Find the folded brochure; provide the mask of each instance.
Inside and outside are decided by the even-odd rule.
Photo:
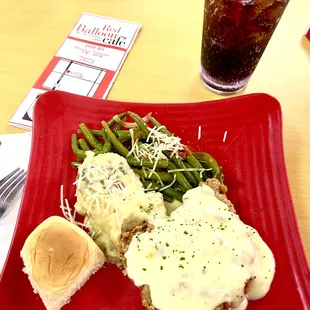
[[[106,98],[108,93],[112,86],[124,61],[132,46],[141,27],[141,25],[137,23],[107,17],[84,13],[78,21],[71,32],[67,37],[58,51],[38,79],[9,122],[11,125],[31,130],[33,117],[33,108],[37,99],[41,94],[51,90],[58,90],[81,95],[98,98]]]

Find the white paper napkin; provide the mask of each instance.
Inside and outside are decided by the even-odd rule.
[[[0,139],[1,143],[0,148],[0,179],[18,167],[22,168],[27,169],[28,165],[29,158],[31,145],[31,133],[27,132],[28,133],[16,134],[0,135]],[[21,201],[22,190],[9,209],[0,220],[0,274],[1,274],[11,242],[15,227]]]

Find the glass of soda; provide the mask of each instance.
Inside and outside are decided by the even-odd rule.
[[[222,94],[232,94],[240,91],[246,86],[260,59],[282,15],[289,1],[290,0],[205,0],[203,29],[202,38],[201,63],[201,78],[205,85],[214,92]]]

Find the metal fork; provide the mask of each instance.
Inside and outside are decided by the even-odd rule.
[[[0,218],[2,217],[9,207],[23,186],[26,178],[26,173],[23,169],[17,168],[14,170],[2,179],[0,181]]]

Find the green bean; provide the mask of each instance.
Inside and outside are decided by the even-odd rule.
[[[112,118],[111,120],[107,122],[107,124],[110,128],[111,127],[117,122]],[[118,115],[119,118],[124,118],[122,117],[126,116],[127,112],[125,112]]]
[[[186,157],[188,158],[186,159],[189,164],[194,168],[203,168],[201,164],[193,154]]]
[[[183,194],[174,190],[172,187],[169,187],[165,189],[161,190],[163,187],[153,181],[146,180],[142,180],[142,181],[144,188],[154,190],[158,190],[162,192],[163,194],[168,196],[174,198],[179,201],[182,202],[182,200]],[[150,185],[151,183],[151,187]]]
[[[117,135],[117,133],[120,129],[121,131],[122,125],[118,123],[117,123],[114,128],[113,131],[114,134]]]
[[[132,138],[131,137],[129,130],[118,130],[116,133],[116,134],[120,141],[124,141]]]
[[[102,150],[103,146],[95,137],[89,130],[85,124],[83,123],[79,125],[80,129],[85,137],[88,143],[94,148],[100,150]]]
[[[145,189],[156,190],[160,189],[161,185],[156,183],[153,181],[141,179],[141,183],[142,183]]]
[[[116,124],[113,130],[114,135],[117,137],[117,132],[122,129],[122,125],[120,123],[116,123]],[[121,119],[122,121],[125,117],[125,116]]]
[[[211,168],[212,169],[212,173],[214,179],[215,178],[221,181],[221,170],[217,162],[216,161],[210,154],[206,153],[199,152],[195,152],[194,154],[193,152],[194,157],[201,162],[206,164],[207,168]]]
[[[79,159],[83,159],[87,156],[86,155],[84,151],[79,149],[77,136],[76,134],[72,134],[71,142],[71,146],[74,153]]]
[[[204,168],[202,164],[197,159],[193,154],[190,150],[190,152],[191,154],[187,156],[187,159],[186,159],[189,164],[194,168],[200,168],[198,169]],[[208,177],[206,170],[205,172],[204,170],[201,174],[203,179],[206,180]]]
[[[132,112],[128,112],[128,113],[133,119],[137,124],[140,129],[147,135],[149,135],[150,131],[148,127],[142,118],[138,115]]]
[[[163,190],[162,189],[162,193],[168,196],[172,197],[181,202],[183,202],[183,194],[174,190],[172,187],[169,187],[167,188]]]
[[[153,168],[154,166],[154,162],[147,159],[139,160],[132,156],[128,156],[130,157],[126,157],[126,159],[129,165],[135,167],[140,167]],[[159,160],[157,163],[156,168],[167,168],[168,166],[168,161],[166,160]]]
[[[109,127],[105,121],[102,121],[102,125],[107,136],[107,137],[113,145],[115,148],[118,154],[119,154],[126,158],[129,152],[127,148],[120,142]]]
[[[99,150],[95,149],[93,151],[95,154],[96,155],[108,153],[104,150]]]
[[[119,130],[118,132],[117,130],[117,135],[119,139],[119,140],[123,141],[126,140],[131,139],[131,136],[129,130]],[[135,128],[134,131],[134,138],[137,139],[144,139],[148,136],[146,134],[139,129],[137,128]]]
[[[149,169],[145,170],[141,169],[133,168],[133,170],[136,174],[145,179],[162,181],[163,182],[172,182],[173,180],[173,176],[170,174],[166,172],[153,172],[151,175],[152,170]]]
[[[85,139],[79,139],[78,142],[79,145],[82,150],[85,151],[90,150],[90,149]]]
[[[205,170],[204,175],[205,173],[206,178],[205,176],[205,180],[209,178],[214,178],[214,176],[212,170],[206,162],[201,161],[201,163],[203,167]]]
[[[186,170],[182,171],[187,180],[189,181],[192,186],[197,187],[199,184],[194,177],[191,172],[192,171],[186,171],[187,168],[184,162],[179,159],[178,159],[175,155],[170,158],[170,155],[169,157],[175,166],[180,169],[184,169]],[[165,152],[163,153],[167,156],[168,155],[167,152]]]
[[[94,136],[103,137],[105,143],[104,144],[102,148],[102,153],[106,153],[111,151],[111,143],[107,138],[105,132],[102,130],[90,130],[89,128],[90,131]],[[85,139],[79,139],[79,144],[82,150],[87,151],[85,150],[90,150],[90,149]],[[80,130],[79,128],[78,133],[82,133],[81,128]],[[80,140],[84,140],[83,142]]]
[[[104,145],[102,145],[99,141],[97,142],[101,144],[101,149],[100,149],[97,147],[96,149],[101,152],[94,152],[98,154],[110,152],[111,150],[111,142],[107,139],[104,131],[102,130],[89,130],[94,136],[98,136],[103,137],[105,141]],[[78,140],[81,149],[84,151],[90,150],[90,148],[87,143],[85,139],[79,139],[79,142]],[[82,132],[81,128],[78,132],[79,132],[83,133]]]
[[[151,117],[150,120],[152,124],[158,128],[162,126],[161,131],[169,136],[170,136],[174,135],[168,130],[167,129],[167,128],[160,123],[153,117]]]
[[[102,135],[102,130],[93,129],[89,129],[89,130],[94,136],[98,136],[101,137]],[[80,129],[78,129],[78,133],[80,133],[81,135],[82,131],[81,129]]]
[[[172,203],[174,201],[174,197],[170,197],[170,196],[164,194],[163,197],[164,201],[166,201]]]
[[[115,128],[114,126],[113,132],[116,136],[117,134],[117,132],[122,129],[122,125],[120,123],[116,123]],[[124,116],[120,118],[122,121],[124,120],[126,116]]]
[[[186,192],[186,190],[177,183],[178,184],[174,183],[173,185],[173,189],[178,192],[182,194],[185,194]]]
[[[71,143],[72,149],[74,153],[78,158],[79,159],[84,160],[82,159],[86,158],[86,154],[85,150],[83,150],[79,149],[78,142],[78,140],[76,134],[73,134],[72,136]],[[103,154],[104,152],[104,150],[99,150],[95,149],[92,151],[96,154],[94,155]]]
[[[104,130],[102,130],[102,136],[104,140],[104,144],[103,147],[102,152],[105,153],[111,152],[112,146],[111,141],[108,139],[106,134]]]
[[[176,180],[180,185],[180,186],[186,190],[186,191],[192,189],[192,187],[191,185],[183,174],[179,171],[174,171],[176,172],[171,172],[176,176]],[[168,170],[174,170],[178,168],[171,162],[168,162]]]
[[[193,175],[198,183],[198,184],[204,180],[200,177],[200,173],[197,171],[191,171]],[[195,168],[193,167],[189,164],[189,163],[185,162],[185,166],[188,168]]]
[[[107,141],[105,142],[102,150],[100,153],[107,153],[111,152],[112,146],[111,142],[109,140],[105,140]]]
[[[117,138],[111,130],[107,125],[107,123],[103,121],[102,124],[109,140],[110,140],[113,146],[114,146],[117,153],[126,158],[127,161],[130,166],[139,167],[145,167],[152,168],[154,167],[154,163],[149,160],[145,159],[141,160],[141,161],[132,156],[128,156],[129,151],[128,150]],[[168,161],[164,160],[159,160],[156,167],[161,168],[167,168],[168,164]]]

